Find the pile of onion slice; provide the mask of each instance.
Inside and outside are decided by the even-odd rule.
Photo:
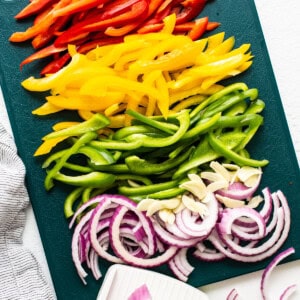
[[[78,273],[83,282],[86,283],[85,278],[88,275],[83,265],[90,269],[95,278],[98,279],[102,276],[99,264],[101,258],[112,263],[123,263],[142,268],[152,268],[160,265],[167,264],[178,279],[186,282],[194,268],[188,261],[188,251],[201,260],[210,261],[215,261],[227,258],[247,263],[259,261],[275,254],[281,247],[287,238],[290,227],[290,212],[287,200],[281,191],[271,193],[268,187],[262,190],[263,202],[258,208],[245,207],[227,208],[219,203],[215,194],[210,192],[207,203],[207,213],[202,216],[185,208],[177,212],[173,224],[163,222],[158,213],[148,216],[144,212],[137,209],[137,204],[130,199],[121,195],[104,194],[94,197],[80,207],[75,213],[70,223],[70,228],[76,224],[72,240],[72,257]]]

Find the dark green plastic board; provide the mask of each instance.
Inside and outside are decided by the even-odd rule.
[[[39,145],[41,137],[51,131],[51,126],[59,120],[66,118],[66,113],[58,114],[50,117],[40,118],[32,116],[31,111],[42,103],[43,95],[30,93],[22,89],[19,82],[32,75],[38,76],[38,71],[42,68],[39,63],[26,66],[20,72],[19,63],[33,51],[30,45],[13,45],[8,42],[9,36],[15,31],[23,31],[31,22],[16,22],[13,17],[19,10],[27,4],[27,0],[0,0],[0,74],[1,84],[9,116],[19,153],[27,168],[26,182],[48,262],[58,299],[95,299],[101,284],[101,280],[96,282],[89,273],[87,286],[83,285],[78,276],[71,260],[71,232],[68,228],[68,224],[63,215],[63,203],[68,191],[63,187],[58,186],[49,193],[45,192],[43,182],[45,174],[41,167],[41,161],[31,156]],[[234,35],[236,39],[236,46],[245,43],[252,43],[251,49],[255,57],[253,66],[244,74],[233,81],[245,81],[250,88],[255,87],[259,89],[261,99],[265,100],[266,108],[264,112],[265,122],[249,148],[251,154],[257,159],[264,158],[269,159],[270,163],[265,169],[261,186],[269,186],[272,191],[280,189],[285,193],[289,201],[292,213],[292,228],[288,239],[284,247],[293,246],[296,250],[296,254],[289,259],[298,259],[300,254],[300,221],[299,217],[300,205],[299,197],[300,193],[300,172],[278,90],[273,73],[266,46],[253,0],[214,0],[209,3],[201,15],[208,15],[211,21],[219,21],[223,25],[216,31],[225,31],[227,37]],[[192,261],[196,268],[188,282],[195,286],[199,286],[247,273],[264,268],[269,261],[251,264],[236,263],[231,260],[215,263],[203,263]],[[103,273],[107,269],[108,264],[104,261],[101,265]],[[159,270],[170,274],[165,268]],[[68,119],[72,118],[72,114],[68,114]]]

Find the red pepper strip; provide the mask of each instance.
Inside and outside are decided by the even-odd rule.
[[[48,64],[41,70],[40,75],[52,74],[55,73],[61,69],[71,58],[70,54],[67,52],[59,58],[57,59],[55,59]]]
[[[124,26],[120,28],[116,28],[110,27],[105,30],[105,34],[109,36],[121,36],[125,35],[129,33],[141,25],[141,22],[144,20],[140,20]],[[157,9],[161,6],[164,1],[165,0],[150,0],[147,16],[145,17],[145,21],[146,20],[151,17],[153,13],[157,11]],[[151,30],[149,32],[159,31],[163,26],[163,24],[160,24],[160,29],[154,30],[149,29]],[[153,18],[149,19],[152,20],[152,19]]]
[[[15,16],[16,19],[23,19],[38,13],[49,5],[53,4],[54,1],[52,0],[32,0],[29,4],[16,15]]]
[[[193,28],[188,32],[188,36],[194,41],[200,38],[205,32],[207,28],[208,22],[208,17],[205,17],[195,20]]]
[[[45,9],[38,13],[35,17],[33,23],[33,25],[35,25],[41,22],[50,12],[53,8],[51,7],[49,7]]]
[[[12,42],[23,42],[28,40],[32,38],[38,34],[43,32],[49,29],[52,24],[57,20],[53,16],[53,11],[55,11],[55,9],[59,9],[59,8],[69,4],[71,0],[60,0],[55,6],[41,21],[40,23],[35,24],[27,29],[25,32],[16,32],[11,35],[9,39]]]
[[[21,62],[20,66],[21,70],[24,65],[39,59],[47,57],[52,55],[66,50],[68,48],[66,47],[55,47],[52,43],[52,45],[46,47],[34,53]]]
[[[113,17],[125,12],[125,11],[129,10],[132,5],[136,4],[139,0],[114,0],[116,1],[112,1],[112,3],[107,5],[103,8],[104,12],[103,15],[103,19],[105,19]]]
[[[220,26],[221,23],[217,22],[208,22],[206,30],[209,31],[211,31],[215,29]]]
[[[158,23],[154,24],[148,24],[144,25],[137,30],[137,33],[140,34],[144,34],[148,33],[157,32],[163,29],[164,25],[163,23]]]
[[[164,1],[157,10],[157,13],[161,13],[163,11],[167,9],[169,10],[170,8],[170,4],[171,6],[174,2],[176,3],[179,1],[166,0],[168,1]]]
[[[123,36],[129,33],[139,26],[140,24],[140,22],[134,22],[134,23],[123,26],[118,28],[110,27],[107,28],[104,33],[105,33],[105,35],[114,37]]]
[[[120,43],[123,41],[123,37],[113,38],[101,37],[101,39],[95,40],[94,39],[89,42],[84,43],[78,47],[77,51],[84,54],[98,46],[104,46],[104,45]],[[69,54],[70,53],[66,53],[59,58],[55,58],[42,69],[40,73],[41,76],[48,74],[52,74],[55,73],[65,66],[67,62],[72,58]]]
[[[132,5],[130,11],[124,13],[115,17],[104,20],[100,20],[100,22],[98,18],[95,18],[84,21],[81,22],[67,30],[63,33],[56,39],[54,43],[57,47],[65,45],[73,41],[78,39],[78,36],[84,34],[82,33],[87,33],[96,31],[100,31],[110,26],[121,26],[126,24],[130,21],[133,21],[139,18],[144,18],[148,8],[148,0],[142,0]]]
[[[184,0],[186,1],[182,1],[181,4],[184,8],[177,16],[176,20],[176,24],[179,24],[192,20],[197,17],[204,8],[207,0]]]
[[[79,12],[81,12],[89,9],[99,7],[97,6],[102,5],[109,1],[110,0],[80,0],[82,1],[78,1],[70,3],[70,4],[55,11],[53,14],[54,17],[69,15]]]
[[[31,43],[34,49],[39,49],[45,46],[54,38],[56,38],[56,34],[60,31],[59,30],[63,28],[69,20],[71,18],[68,16],[62,16],[64,17],[59,17],[51,26],[48,30],[39,34],[34,37]]]

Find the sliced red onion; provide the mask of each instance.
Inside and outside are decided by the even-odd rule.
[[[88,201],[82,205],[80,207],[74,214],[69,224],[69,228],[72,228],[76,220],[80,214],[81,214],[87,209],[91,206],[95,204],[98,204],[101,200],[101,196],[100,196],[93,198]]]
[[[89,224],[90,239],[92,247],[96,251],[98,255],[107,260],[114,263],[123,263],[122,259],[113,255],[109,253],[105,250],[103,248],[99,243],[97,234],[98,232],[97,227],[98,229],[98,224],[101,218],[101,214],[107,209],[111,207],[112,202],[110,198],[108,197],[103,197],[103,198],[92,212],[92,213]]]
[[[283,292],[280,296],[279,300],[288,300],[291,295],[296,291],[297,287],[297,285],[295,284],[291,284],[293,285],[288,286]]]
[[[155,231],[160,240],[164,242],[166,244],[171,246],[182,247],[189,247],[193,246],[199,242],[201,240],[198,238],[188,238],[184,239],[169,232],[166,228],[162,226],[158,220],[154,218],[152,218]]]
[[[272,198],[279,200],[281,206],[278,210],[278,222],[276,227],[279,232],[278,228],[282,227],[282,224],[279,227],[278,223],[284,223],[278,237],[276,233],[277,240],[276,241],[273,234],[272,247],[265,247],[263,244],[259,246],[259,254],[254,252],[257,252],[256,248],[245,247],[243,248],[247,248],[242,252],[246,251],[249,256],[240,253],[234,252],[228,248],[224,247],[223,242],[219,238],[215,231],[207,238],[219,251],[223,253],[229,258],[240,261],[247,262],[253,262],[260,261],[272,255],[278,251],[283,244],[287,238],[290,228],[290,222],[291,224],[290,216],[290,212],[288,204],[285,195],[280,191],[276,191],[278,192],[272,194]],[[269,249],[264,249],[264,247],[267,248]]]
[[[175,261],[171,259],[168,261],[168,265],[173,274],[178,278],[176,279],[182,280],[180,281],[186,282],[188,279],[188,277],[184,274],[182,272],[178,267],[175,262]]]
[[[212,249],[205,246],[203,242],[201,242],[197,244],[195,248],[196,248],[194,252],[193,251],[193,256],[201,260],[206,261],[220,261],[226,258],[226,256],[222,253],[216,250],[217,249]]]
[[[91,249],[89,257],[90,267],[91,270],[93,275],[96,280],[100,279],[102,276],[102,274],[99,267],[99,257],[97,253],[92,249]]]
[[[243,240],[253,241],[258,240],[260,239],[260,235],[258,231],[257,233],[257,228],[253,227],[251,227],[251,228],[240,225],[233,224],[232,227],[232,231],[233,235]],[[272,231],[273,231],[277,223],[278,217],[277,212],[278,214],[279,203],[278,199],[274,198],[273,205],[273,210],[272,215],[270,220],[268,220],[269,222],[266,227],[265,234],[266,235],[267,235]]]
[[[272,212],[273,206],[273,201],[269,188],[264,188],[262,191],[262,192],[264,199],[264,204],[260,211],[259,210],[260,215],[264,218],[266,222],[269,218]],[[255,222],[246,218],[241,218],[235,222],[236,224],[246,226],[252,227],[250,226],[256,226]]]
[[[146,284],[143,284],[132,292],[127,300],[151,300],[152,298],[149,290]]]
[[[292,247],[289,248],[281,252],[275,256],[264,270],[262,276],[260,286],[261,293],[262,297],[264,300],[267,299],[266,290],[267,292],[266,286],[268,282],[269,278],[272,273],[272,272],[277,265],[287,257],[295,253],[295,249]]]
[[[119,206],[116,210],[111,223],[110,229],[111,245],[114,251],[122,260],[131,265],[139,267],[143,267],[148,268],[158,266],[163,264],[169,261],[177,252],[178,248],[174,246],[169,247],[162,255],[157,256],[144,259],[142,258],[136,257],[129,252],[124,246],[120,239],[119,233],[122,220],[124,216],[128,210],[128,208],[124,206]]]
[[[258,238],[260,239],[265,236],[266,229],[266,225],[264,220],[262,216],[255,210],[251,208],[245,207],[239,207],[241,208],[229,209],[224,209],[222,213],[221,214],[221,219],[217,226],[219,233],[229,235],[233,233],[232,230],[233,223],[238,219],[242,217],[246,217],[253,220],[256,224],[258,228],[257,233],[258,231]],[[242,235],[241,231],[239,235]]]
[[[176,223],[179,229],[185,233],[193,237],[202,238],[206,237],[209,234],[216,224],[218,218],[219,208],[218,202],[215,197],[213,193],[208,193],[207,198],[208,200],[206,204],[208,211],[201,222],[195,222],[198,218],[187,208],[180,211],[176,216]]]
[[[188,261],[187,258],[187,254],[188,248],[181,248],[173,258],[168,261],[168,264],[171,270],[176,277],[180,280],[186,282],[188,279],[189,275],[193,272],[194,268]]]
[[[88,275],[82,266],[82,264],[80,254],[81,252],[79,248],[80,242],[80,236],[82,228],[86,225],[90,218],[93,212],[92,210],[82,217],[82,218],[75,228],[74,231],[72,239],[72,258],[76,269],[79,276],[85,285],[87,283],[86,282],[84,278]]]
[[[239,296],[239,295],[236,289],[234,287],[229,293],[226,298],[226,300],[237,300]]]

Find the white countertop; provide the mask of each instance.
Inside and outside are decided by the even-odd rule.
[[[299,62],[300,46],[300,0],[294,0],[284,1],[280,0],[255,0],[272,64],[287,119],[299,164],[300,164],[300,102],[298,89],[300,81],[300,66]],[[260,299],[260,277],[263,271],[261,271],[206,286],[200,288],[213,300],[218,299],[225,299],[227,295],[232,288],[236,288],[240,294],[240,298],[245,300],[250,299]],[[290,299],[300,299],[300,261],[285,264],[277,267],[271,278],[270,287],[270,299],[278,299],[278,294],[285,287],[290,284],[298,283],[298,290]],[[35,254],[43,269],[49,281],[51,280],[35,220],[31,207],[27,210],[27,220],[24,235],[24,243]],[[5,113],[4,102],[0,93],[0,110],[1,122],[10,130],[9,122]]]

